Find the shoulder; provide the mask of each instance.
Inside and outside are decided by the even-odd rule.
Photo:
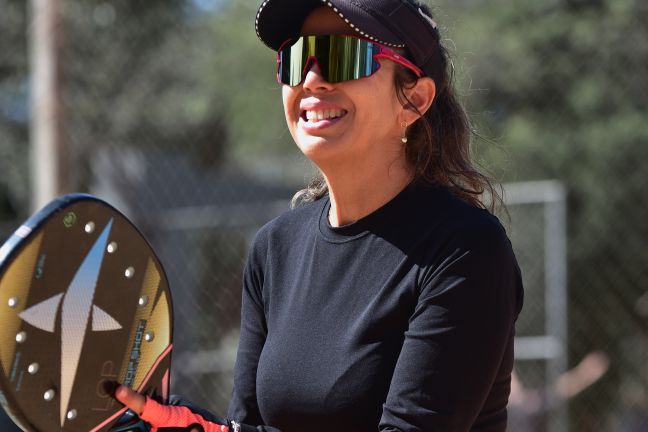
[[[314,202],[295,209],[289,210],[266,223],[255,234],[248,249],[245,267],[245,274],[253,277],[257,285],[261,286],[267,271],[279,269],[284,264],[291,261],[290,254],[299,253],[294,250],[304,247],[304,238],[309,235],[308,230],[314,231],[317,226],[316,221],[324,203]]]
[[[428,290],[433,293],[438,292],[440,283],[442,291],[450,285],[461,289],[452,291],[463,297],[468,294],[483,302],[492,301],[492,294],[497,292],[502,295],[496,297],[504,301],[516,315],[520,310],[523,296],[521,274],[512,246],[505,229],[496,216],[486,210],[472,206],[446,191],[442,191],[440,196],[436,197],[437,211],[435,228],[428,233],[427,247],[424,247],[422,280],[430,283]]]
[[[425,231],[420,238],[415,254],[422,270],[421,276],[426,280],[431,280],[441,274],[451,274],[463,279],[467,278],[484,282],[504,278],[508,281],[506,285],[515,286],[520,284],[520,271],[512,246],[505,229],[497,217],[486,210],[470,205],[446,190],[440,189],[424,191],[424,203],[420,204],[422,211],[419,217],[423,224]]]
[[[450,228],[449,232],[452,233],[452,240],[458,246],[467,246],[474,250],[489,251],[493,252],[497,250],[505,251],[511,249],[511,244],[504,227],[496,216],[484,209],[474,207],[464,203],[460,204],[449,215],[447,223]]]
[[[498,217],[485,209],[476,207],[462,200],[444,188],[429,188],[422,188],[419,194],[420,218],[423,224],[428,227],[428,234],[435,238],[437,242],[442,242],[455,247],[475,249],[498,247],[510,248],[510,243],[505,229]]]
[[[266,223],[259,229],[254,237],[252,244],[252,249],[266,249],[271,245],[275,245],[285,243],[290,243],[308,233],[317,229],[319,218],[326,203],[324,198],[317,201],[303,205],[285,212]]]

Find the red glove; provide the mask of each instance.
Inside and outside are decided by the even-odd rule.
[[[201,415],[192,411],[189,407],[183,406],[163,405],[146,396],[146,402],[140,418],[151,425],[151,432],[165,432],[180,431],[203,432],[229,432],[229,427],[225,425],[212,422],[207,420]]]
[[[203,410],[193,407],[189,404],[185,405],[163,405],[148,397],[135,392],[127,387],[121,386],[115,391],[115,397],[138,415],[143,420],[151,425],[151,432],[231,432],[239,432],[240,426],[236,423],[215,416]]]

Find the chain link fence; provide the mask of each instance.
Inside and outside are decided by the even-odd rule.
[[[525,307],[519,321],[514,389],[511,399],[511,431],[648,431],[648,145],[648,129],[645,125],[648,102],[648,6],[643,0],[459,1],[440,0],[433,4],[448,46],[454,54],[457,82],[479,132],[490,139],[475,138],[476,158],[507,185],[508,215],[502,213],[523,271],[526,292]],[[63,192],[84,191],[99,195],[126,213],[141,229],[158,252],[170,280],[175,302],[175,345],[172,390],[217,413],[225,413],[231,389],[232,371],[238,337],[241,273],[249,243],[259,226],[288,208],[291,196],[310,176],[311,166],[299,156],[283,123],[280,88],[274,82],[275,56],[256,39],[253,26],[256,0],[59,0],[60,31],[58,96],[60,141],[65,167],[59,179]],[[0,239],[6,238],[31,211],[30,98],[29,45],[34,2],[0,0]],[[556,179],[524,189],[509,182]],[[556,199],[546,199],[545,191],[562,191]],[[551,216],[557,204],[565,207]]]

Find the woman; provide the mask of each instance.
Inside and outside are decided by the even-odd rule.
[[[278,52],[278,79],[283,85],[283,101],[287,125],[300,150],[319,167],[320,176],[294,199],[300,205],[261,228],[251,249],[244,276],[241,336],[229,417],[249,425],[269,425],[284,431],[504,431],[513,359],[514,323],[523,301],[519,270],[503,228],[478,200],[485,190],[494,192],[488,180],[473,168],[469,159],[469,130],[465,114],[455,99],[449,77],[448,59],[428,9],[413,0],[265,0],[256,21],[259,39]],[[191,427],[194,414],[203,428],[217,427],[189,408],[162,407],[149,400],[142,418],[158,420],[157,425]],[[179,423],[161,422],[158,413],[183,409],[188,417]],[[122,387],[116,396],[129,404],[135,396]],[[227,424],[226,420],[210,417],[216,423]]]

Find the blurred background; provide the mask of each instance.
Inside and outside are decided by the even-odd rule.
[[[308,181],[313,167],[298,153],[283,122],[280,89],[275,80],[275,55],[256,39],[253,22],[258,0],[0,0],[0,243],[27,217],[54,195],[77,191],[98,195],[122,210],[137,224],[157,250],[171,281],[175,304],[175,342],[172,390],[217,413],[226,413],[238,335],[241,271],[249,244],[258,227],[288,208],[291,195]],[[518,323],[516,371],[510,409],[510,431],[648,431],[648,39],[648,3],[644,0],[437,0],[432,4],[447,45],[453,54],[457,85],[475,126],[474,153],[480,164],[503,184],[508,211],[502,213],[525,277],[526,302]]]

